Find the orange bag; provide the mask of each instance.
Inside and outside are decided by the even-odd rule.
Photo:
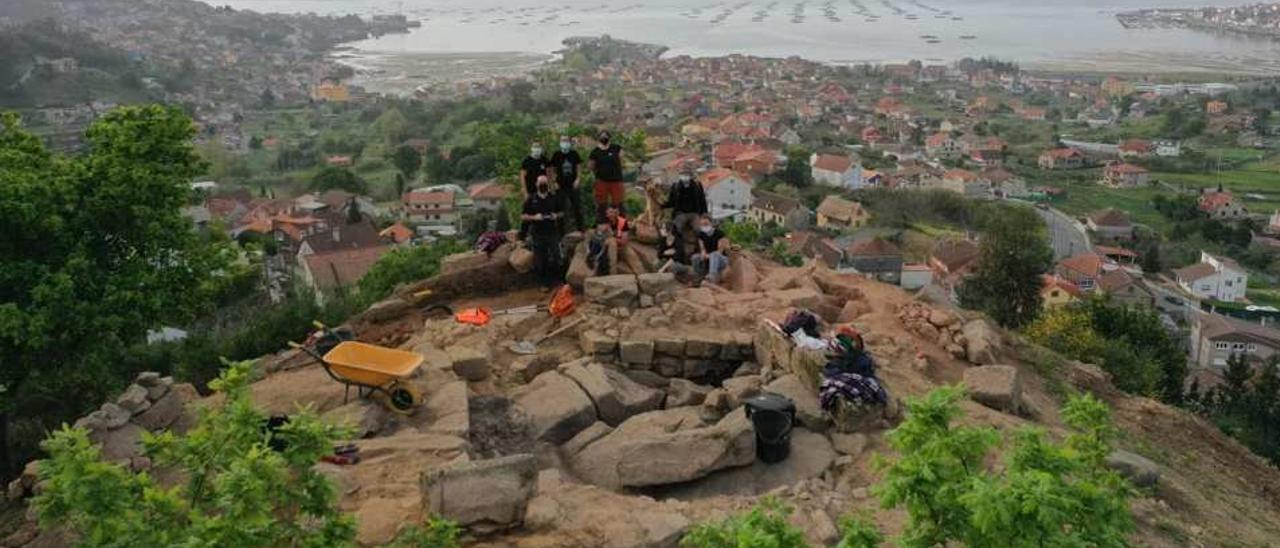
[[[573,313],[576,306],[572,288],[566,283],[554,292],[548,306],[548,310],[551,316],[557,318],[563,318]]]
[[[484,307],[465,309],[456,313],[455,318],[457,322],[479,326],[483,326],[488,324],[491,318],[491,314],[490,310]]]

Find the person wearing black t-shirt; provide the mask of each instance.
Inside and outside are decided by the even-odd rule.
[[[580,165],[583,161],[579,153],[573,147],[571,139],[567,136],[561,136],[558,150],[552,155],[549,164],[549,172],[553,173],[558,187],[557,193],[561,199],[561,204],[565,214],[564,220],[573,219],[575,230],[585,230],[581,210],[581,202],[577,187]]]
[[[520,173],[520,177],[523,184],[524,195],[527,197],[535,193],[537,178],[548,174],[548,166],[550,165],[543,148],[540,142],[534,141],[531,145],[530,150],[530,154],[522,161]]]
[[[595,177],[593,192],[593,197],[596,204],[596,223],[605,222],[605,213],[610,206],[622,208],[625,192],[623,177],[623,151],[619,145],[611,142],[611,135],[606,131],[602,131],[598,137],[598,145],[590,154],[588,158],[588,165]]]
[[[521,162],[520,177],[524,197],[527,198],[536,192],[536,185],[538,178],[546,176],[548,172],[549,162],[546,157],[541,142],[535,141],[531,143],[530,154]],[[525,240],[529,229],[527,222],[522,222],[518,236],[518,240]]]
[[[551,192],[550,183],[544,174],[536,182],[535,191],[526,198],[522,212],[522,223],[527,225],[531,251],[534,253],[534,274],[545,289],[555,288],[562,273],[561,264],[560,238],[557,222],[561,215],[558,201]]]

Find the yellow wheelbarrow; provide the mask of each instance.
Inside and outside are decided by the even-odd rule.
[[[421,392],[406,380],[417,371],[425,358],[420,354],[350,340],[350,332],[331,330],[321,324],[317,324],[323,331],[311,337],[306,345],[291,342],[290,346],[301,349],[318,361],[333,380],[344,385],[344,404],[349,398],[349,391],[352,386],[357,386],[359,397],[367,397],[375,393],[385,396],[385,402],[389,409],[400,414],[408,414],[422,402]]]

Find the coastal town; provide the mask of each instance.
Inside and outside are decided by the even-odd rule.
[[[262,14],[187,0],[21,2],[0,24],[0,51],[18,52],[0,67],[0,161],[19,176],[0,180],[28,200],[38,179],[179,180],[180,192],[166,198],[177,223],[152,223],[145,230],[184,233],[187,254],[155,255],[132,269],[184,267],[173,287],[195,304],[181,314],[154,314],[132,340],[113,340],[101,354],[127,382],[100,407],[67,404],[17,419],[9,489],[1,546],[54,546],[73,537],[32,517],[68,484],[32,462],[60,449],[50,417],[75,426],[120,470],[169,482],[142,432],[199,431],[188,403],[258,401],[239,410],[259,437],[299,435],[276,417],[347,421],[356,439],[327,447],[301,469],[332,489],[325,503],[360,520],[335,533],[358,545],[458,546],[399,540],[419,532],[411,522],[509,546],[722,546],[691,540],[728,515],[780,500],[792,507],[798,545],[876,546],[885,540],[846,545],[858,523],[841,512],[856,507],[876,531],[909,534],[917,517],[876,482],[900,473],[912,447],[896,435],[931,413],[964,415],[991,430],[992,463],[1026,447],[1010,433],[1049,431],[1040,448],[1077,467],[1074,445],[1091,435],[1087,466],[1107,471],[1094,487],[1127,503],[1115,546],[1146,535],[1154,546],[1209,545],[1236,534],[1252,543],[1280,531],[1271,514],[1280,398],[1280,79],[1237,74],[1054,73],[993,57],[836,65],[793,57],[672,55],[666,46],[591,35],[568,38],[552,60],[520,74],[434,81],[405,96],[371,92],[361,84],[389,74],[343,63],[343,44],[419,26],[412,18]],[[1280,8],[1263,6],[1145,11],[1116,15],[1123,25],[1231,26],[1266,34]],[[26,239],[82,208],[101,217],[96,226],[153,209],[146,196],[96,190],[97,180],[69,188],[90,198],[47,208],[53,221],[20,225]],[[398,362],[401,372],[376,382],[352,380],[342,345]],[[1130,439],[1115,439],[1109,423],[1081,436],[1074,411],[1101,399]],[[176,146],[131,131],[154,119],[173,124]],[[942,21],[954,14],[917,1],[900,4]],[[779,443],[761,418],[789,412]],[[113,162],[132,154],[144,159],[133,176]],[[103,247],[145,248],[107,233]],[[11,268],[13,280],[60,277]],[[764,452],[780,443],[790,452],[771,462]],[[40,216],[15,207],[16,224]]]
[[[955,290],[977,257],[978,239],[971,227],[880,219],[876,210],[887,192],[941,191],[971,200],[1033,203],[1050,228],[1057,264],[1045,274],[1044,297],[1050,307],[1098,295],[1159,311],[1212,383],[1239,337],[1259,361],[1280,348],[1280,331],[1270,328],[1280,297],[1266,288],[1277,264],[1280,198],[1259,181],[1276,129],[1267,106],[1276,100],[1274,85],[1266,82],[1196,83],[1145,81],[1120,77],[1074,78],[1022,73],[1012,66],[978,60],[951,66],[914,63],[850,69],[827,66],[798,59],[657,57],[650,52],[579,71],[555,66],[523,78],[461,83],[451,89],[434,88],[420,101],[474,101],[509,96],[512,90],[533,84],[539,94],[564,103],[560,127],[597,127],[642,135],[643,156],[634,156],[635,181],[672,182],[681,169],[692,166],[706,189],[710,209],[717,222],[778,225],[784,253],[957,300]],[[352,282],[380,256],[359,248],[403,245],[466,233],[469,217],[502,211],[512,190],[498,179],[428,180],[409,181],[400,200],[388,201],[387,187],[375,188],[361,209],[383,224],[350,232],[351,280],[316,278],[301,254],[296,266],[319,292]],[[237,193],[217,193],[192,214],[203,220],[215,219],[235,236],[249,230],[287,235],[288,250],[327,226],[311,218],[319,211],[341,216],[353,197],[340,191],[262,200],[252,184]],[[315,82],[313,110],[393,109],[377,98],[362,99],[339,83]],[[282,150],[290,145],[283,134],[247,135],[243,126],[220,136],[223,142],[247,143],[256,138]],[[397,143],[424,155],[449,156],[449,146],[423,136]],[[348,169],[381,159],[336,153],[320,159],[325,166]],[[1176,234],[1190,218],[1212,226],[1214,236],[1190,238]],[[1159,195],[1187,211],[1158,211],[1152,201]],[[1204,322],[1217,322],[1231,329],[1203,330]],[[1229,350],[1202,356],[1205,346]]]

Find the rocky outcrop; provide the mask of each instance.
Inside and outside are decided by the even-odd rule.
[[[963,381],[964,386],[973,400],[993,409],[1015,414],[1022,409],[1022,383],[1019,369],[1013,366],[1001,365],[988,365],[965,370]]]
[[[559,444],[566,442],[579,432],[594,423],[597,417],[595,404],[579,385],[568,377],[556,371],[550,371],[535,378],[533,382],[514,391],[511,397],[528,416],[533,426],[535,438],[550,443]]]
[[[488,377],[490,368],[491,356],[488,347],[478,348],[471,346],[456,345],[448,347],[445,351],[449,358],[452,371],[463,379],[474,382],[481,381]]]
[[[584,283],[584,292],[588,301],[608,307],[632,307],[636,305],[640,292],[636,277],[632,275],[612,275],[587,278]]]
[[[421,482],[423,511],[451,520],[478,533],[488,533],[523,524],[528,503],[535,493],[537,474],[536,459],[530,453],[481,461],[458,463],[429,470],[423,473]]]
[[[1161,473],[1159,465],[1153,461],[1135,453],[1123,450],[1115,450],[1105,458],[1105,465],[1115,471],[1128,480],[1135,486],[1141,488],[1152,487],[1160,481]]]

